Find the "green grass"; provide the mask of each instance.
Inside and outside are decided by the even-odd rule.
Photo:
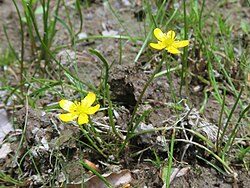
[[[0,56],[0,66],[3,67],[7,67],[12,64],[15,63],[16,59],[15,55],[8,49],[7,50],[2,52]]]
[[[249,147],[244,147],[235,142],[239,136],[239,131],[245,129],[250,120],[248,116],[250,105],[246,103],[249,96],[249,81],[247,76],[250,72],[249,50],[241,46],[241,41],[233,32],[233,27],[228,23],[226,18],[207,5],[205,0],[201,2],[197,0],[187,1],[174,5],[175,1],[155,1],[145,0],[142,8],[146,17],[140,25],[143,33],[132,33],[122,18],[121,13],[115,9],[109,0],[104,3],[105,8],[110,11],[113,20],[117,22],[118,27],[123,29],[122,35],[116,36],[110,36],[93,35],[79,40],[76,36],[85,29],[84,16],[81,10],[92,6],[90,2],[82,3],[78,0],[70,7],[62,0],[58,0],[53,8],[50,1],[22,1],[23,12],[20,12],[15,0],[13,1],[19,17],[21,50],[14,48],[6,27],[3,28],[10,47],[0,55],[0,66],[10,68],[17,65],[19,72],[19,84],[13,86],[8,81],[8,75],[4,75],[1,79],[2,84],[1,89],[7,91],[7,95],[4,100],[6,104],[10,102],[43,110],[57,114],[59,109],[56,99],[80,100],[90,91],[96,93],[101,107],[100,113],[105,114],[109,128],[105,132],[96,127],[96,123],[91,120],[89,124],[79,127],[82,134],[81,138],[69,138],[77,140],[78,144],[89,149],[99,155],[102,160],[109,162],[111,156],[114,157],[113,163],[121,163],[126,152],[133,146],[132,140],[147,133],[157,133],[161,131],[171,132],[171,136],[167,138],[169,147],[165,180],[167,187],[170,187],[170,175],[175,164],[174,159],[176,149],[175,146],[180,142],[200,148],[211,155],[217,162],[209,161],[202,156],[197,157],[224,175],[236,175],[231,165],[234,152],[239,152],[236,157],[244,168],[249,169],[246,157],[249,153]],[[120,41],[118,63],[123,64],[124,47],[123,42],[128,42],[134,45],[137,50],[131,63],[138,65],[143,58],[147,57],[146,61],[151,63],[151,74],[144,86],[131,113],[130,119],[127,123],[127,129],[122,131],[116,123],[115,111],[121,105],[112,99],[109,83],[110,69],[117,62],[111,60],[98,50],[90,48],[88,53],[95,57],[101,65],[100,81],[98,86],[79,78],[79,69],[80,65],[74,62],[73,71],[56,58],[56,53],[63,49],[70,49],[77,53],[80,42],[91,40],[95,42],[115,39]],[[147,117],[154,109],[139,112],[139,106],[146,101],[143,100],[145,93],[150,85],[160,77],[165,77],[170,87],[171,98],[170,102],[177,118],[175,123],[168,127],[159,127],[137,133],[136,128],[142,123],[146,122]],[[180,122],[190,115],[185,110],[185,103],[192,107],[192,85],[190,77],[203,85],[202,94],[202,104],[196,107],[202,113],[207,109],[208,99],[212,99],[219,104],[221,109],[219,118],[215,124],[219,126],[216,136],[216,144],[196,130],[180,126]],[[180,56],[171,55],[164,50],[159,52],[149,48],[148,44],[156,40],[153,36],[153,31],[157,26],[164,31],[175,30],[179,40],[190,39],[190,46],[185,48]],[[53,165],[55,166],[52,177],[48,180],[42,178],[41,172],[34,159],[25,137],[27,119],[26,119],[18,151],[22,145],[27,146],[27,150],[19,163],[29,156],[37,174],[41,177],[43,185],[55,185],[56,177],[58,176],[57,167],[62,159],[58,153]],[[70,39],[63,44],[58,45],[54,43],[58,27],[64,29]],[[21,178],[16,180],[1,172],[0,176],[1,181],[19,186],[25,180]],[[32,57],[30,62],[25,62],[25,33],[29,34],[29,40]],[[154,152],[154,158],[146,159],[159,168],[165,162],[161,160],[160,154],[155,150],[150,150]],[[80,164],[102,179],[107,186],[111,186],[103,176],[81,161]],[[131,152],[129,157],[135,158],[151,148],[145,147]],[[41,105],[38,101],[51,96],[54,104]],[[249,29],[243,20],[239,29],[243,33],[247,33]],[[180,88],[174,88],[175,77],[180,78]],[[175,136],[181,133],[193,136],[180,139]],[[37,63],[35,71],[30,74],[28,67]],[[227,95],[234,97],[233,106],[228,103]],[[205,66],[203,70],[194,70],[192,63],[196,66]],[[197,138],[199,142],[192,141],[193,137]],[[24,173],[20,167],[20,176]],[[188,98],[183,101],[182,95]],[[211,18],[211,10],[215,16]],[[186,114],[184,119],[181,114]],[[250,141],[246,136],[245,141]],[[65,127],[71,125],[65,123]],[[71,63],[72,59],[67,59]],[[59,68],[55,69],[56,64]]]

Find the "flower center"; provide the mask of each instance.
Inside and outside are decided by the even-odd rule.
[[[171,47],[174,41],[174,39],[170,38],[165,38],[165,40],[163,42],[164,46],[169,47],[170,45]]]
[[[75,112],[78,116],[79,115],[86,112],[87,110],[87,106],[79,102],[74,104],[76,105],[76,108],[74,110],[74,114]]]
[[[82,111],[81,107],[80,102],[75,101],[74,104],[76,105],[73,105],[70,111],[70,113],[77,115],[79,115]]]

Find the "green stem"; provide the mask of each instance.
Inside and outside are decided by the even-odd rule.
[[[23,66],[24,54],[24,35],[23,24],[21,19],[21,15],[15,0],[12,0],[14,4],[18,14],[20,24],[21,36],[21,57],[20,61],[18,58],[19,63],[20,62],[21,67],[20,71],[21,69],[20,78],[20,82],[21,88],[20,86],[21,92],[22,97],[24,97],[23,82],[24,64]]]
[[[143,51],[147,45],[148,44],[148,40],[149,40],[152,34],[154,28],[157,27],[156,24],[154,25],[152,25],[149,32],[148,33],[148,34],[143,44],[136,57],[134,61],[135,64],[138,60]],[[159,17],[162,17],[162,15],[160,14],[163,8],[166,3],[166,0],[164,0],[161,4],[161,6],[157,12],[156,20],[158,20]],[[165,24],[168,25],[169,21],[168,23]]]
[[[223,93],[223,99],[222,106],[221,110],[220,115],[218,126],[217,136],[216,141],[216,150],[219,156],[221,154],[221,150],[219,149],[222,149],[218,146],[222,146],[220,144],[220,134],[222,126],[222,122],[224,109],[225,105],[226,91],[224,88]]]
[[[229,167],[227,163],[212,151],[205,146],[202,145],[198,143],[183,139],[175,139],[175,141],[179,141],[187,143],[193,144],[205,150],[209,153],[216,159],[220,162],[227,171],[228,172],[231,174],[235,175],[233,170]]]
[[[171,71],[169,70],[171,70],[168,63],[166,63],[167,78],[169,81],[169,86],[171,91],[171,95],[174,103],[178,102],[177,101],[175,93],[175,89],[174,89],[171,75]]]
[[[41,43],[43,47],[50,56],[60,68],[61,68],[69,75],[77,81],[88,87],[94,91],[95,91],[96,93],[97,89],[91,85],[84,82],[80,79],[78,78],[74,75],[67,69],[62,65],[61,64],[55,57],[46,45],[41,38],[40,34],[37,27],[34,16],[33,16],[31,8],[28,5],[28,10],[30,14],[31,19],[33,23],[34,28],[38,38]]]
[[[55,37],[56,30],[56,26],[58,14],[60,3],[61,0],[59,0],[57,1],[57,5],[56,7],[54,19],[51,25],[50,35],[49,38],[49,42],[48,47],[50,50],[53,41],[54,35]]]
[[[159,71],[161,68],[165,58],[166,52],[164,51],[163,57],[161,61],[158,65],[155,70],[146,83],[137,101],[133,111],[129,125],[127,134],[125,140],[122,145],[121,149],[120,149],[119,153],[124,149],[126,145],[129,140],[130,136],[130,134],[133,134],[133,132],[131,132],[133,129],[133,124],[136,114],[138,108],[140,103],[141,103],[142,97],[143,97],[146,90],[153,80],[155,76]]]
[[[95,170],[85,163],[81,161],[80,160],[80,164],[85,168],[89,170],[98,177],[106,184],[108,188],[112,188],[113,186],[108,182],[106,178],[105,178],[99,173]]]
[[[181,95],[182,93],[182,85],[184,81],[185,83],[185,92],[187,96],[188,94],[188,87],[187,72],[188,74],[187,67],[187,48],[184,48],[184,53],[182,57],[182,64],[183,64],[182,68],[181,81],[180,89],[179,93],[181,97],[183,95]],[[188,28],[187,24],[186,7],[186,0],[184,0],[184,4],[183,8],[184,14],[184,36],[185,34],[184,38],[186,39],[188,38],[187,33]]]
[[[110,92],[108,87],[107,85],[106,89],[108,104],[108,114],[111,126],[113,133],[116,133],[114,134],[123,140],[124,139],[122,134],[116,130],[116,129],[113,117],[113,113],[112,108],[113,110],[112,103],[110,97]]]
[[[243,111],[240,116],[233,130],[232,131],[228,141],[229,143],[228,151],[230,151],[235,140],[237,133],[238,128],[240,124],[241,120],[246,113],[250,110],[250,103]]]
[[[42,0],[43,14],[43,41],[46,46],[48,46],[48,36],[49,32],[48,27],[49,9],[50,0],[48,0],[46,3],[45,0]],[[44,59],[46,63],[47,66],[48,64],[48,57],[46,51],[46,50],[42,45],[42,50],[41,59]]]
[[[226,133],[226,131],[228,127],[232,117],[235,111],[240,99],[241,95],[243,91],[243,87],[242,87],[238,96],[236,100],[234,105],[231,110],[226,123],[224,127],[223,132],[220,138],[220,147],[222,147],[223,139]],[[227,153],[227,151],[231,151],[228,148],[228,146],[230,146],[231,141],[234,136],[235,135],[236,135],[238,127],[240,122],[236,122],[238,123],[234,126],[234,128],[231,132],[229,139],[227,140],[226,144],[223,149],[222,158],[223,159],[226,161],[228,160],[225,157],[225,156]],[[243,114],[244,115],[245,111]]]
[[[202,29],[202,25],[201,27],[202,23],[201,25],[202,21],[202,18],[201,20],[203,11],[205,4],[205,0],[203,0],[202,3],[201,10],[199,16],[199,30],[201,33]]]
[[[82,9],[81,11],[81,5],[79,0],[76,0],[76,8],[79,14],[80,22],[80,26],[79,31],[74,35],[76,36],[82,31],[83,21],[82,11],[81,13]]]
[[[89,136],[87,131],[84,129],[82,125],[79,125],[80,130],[83,132],[84,136],[88,139],[91,144],[103,157],[107,158],[107,157],[99,148]]]
[[[168,162],[169,160],[168,167],[166,181],[166,188],[169,188],[170,186],[170,177],[172,168],[173,154],[174,150],[175,134],[175,128],[173,128],[172,133],[171,141],[170,152],[168,159],[169,159]]]

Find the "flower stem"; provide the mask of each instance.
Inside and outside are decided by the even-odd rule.
[[[175,128],[173,128],[172,132],[171,143],[170,148],[170,152],[168,158],[168,168],[167,173],[168,171],[166,179],[166,188],[169,188],[170,186],[170,182],[171,184],[170,180],[170,176],[172,168],[173,158],[174,149],[175,137]]]
[[[83,132],[84,136],[86,136],[86,137],[94,148],[104,157],[107,158],[107,154],[106,156],[100,149],[89,136],[87,132],[83,127],[82,125],[79,125],[80,130]]]
[[[136,113],[140,103],[141,103],[142,97],[143,97],[146,90],[150,84],[153,80],[155,76],[159,71],[162,66],[163,63],[166,55],[166,54],[165,50],[163,53],[163,57],[162,59],[158,65],[155,70],[146,83],[137,101],[133,111],[131,119],[129,125],[127,134],[125,139],[123,143],[119,152],[120,155],[120,151],[121,153],[130,139],[132,137],[129,135],[133,134],[133,131],[131,130],[135,130],[133,126],[133,123],[135,119]]]
[[[184,48],[184,52],[182,58],[182,67],[181,80],[180,89],[179,93],[181,98],[182,94],[182,87],[184,82],[185,86],[185,91],[186,95],[190,95],[188,93],[188,87],[189,89],[187,77],[188,71],[186,70],[188,70],[187,53],[187,48]],[[185,24],[184,31],[185,38],[187,41],[188,36],[187,35],[188,26],[186,12],[186,0],[184,0],[183,3],[184,6],[183,7],[184,11],[183,9],[184,15],[184,26]]]

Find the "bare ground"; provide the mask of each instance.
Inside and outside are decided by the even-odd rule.
[[[44,112],[30,107],[28,111],[28,122],[24,121],[27,114],[27,109],[16,110],[9,112],[14,114],[14,119],[16,131],[11,133],[5,138],[12,139],[9,154],[0,161],[0,170],[18,180],[21,169],[23,174],[22,178],[29,182],[25,185],[42,184],[32,163],[30,163],[31,157],[27,153],[28,149],[33,152],[33,158],[42,177],[50,182],[53,171],[57,172],[55,183],[57,185],[66,180],[71,183],[81,182],[84,169],[78,163],[83,157],[99,165],[102,172],[113,171],[110,167],[114,165],[116,169],[129,169],[133,177],[132,187],[161,187],[163,183],[160,177],[163,166],[167,163],[168,154],[166,150],[167,145],[161,142],[162,138],[170,139],[171,133],[162,131],[152,134],[147,134],[132,140],[131,145],[125,152],[123,158],[114,160],[120,163],[115,165],[87,148],[79,148],[79,144],[72,137],[85,141],[77,127],[63,124],[59,121],[56,112]],[[103,66],[99,60],[88,52],[88,48],[94,48],[100,51],[108,60],[114,64],[110,70],[109,83],[116,112],[116,123],[121,129],[126,130],[133,108],[147,80],[151,74],[161,54],[152,55],[152,51],[148,50],[143,54],[136,65],[132,63],[142,42],[121,41],[117,39],[85,40],[76,45],[76,53],[74,50],[68,51],[66,57],[71,51],[78,65],[79,76],[81,79],[97,86],[100,84],[100,74]],[[183,158],[181,157],[186,145],[177,142],[173,166],[179,169],[188,167],[186,172],[180,177],[174,179],[171,187],[250,187],[249,178],[249,173],[236,162],[232,163],[233,168],[238,175],[238,180],[229,177],[223,176],[197,157],[197,155],[213,160],[211,156],[194,146],[189,148]],[[127,31],[120,27],[106,6],[100,2],[95,2],[88,8],[83,8],[84,22],[83,32],[89,36],[102,34],[102,32],[114,32],[122,34],[130,33],[132,37],[138,36],[139,32],[143,37],[143,22],[139,22],[135,17],[137,11],[137,7],[126,6],[120,2],[113,2],[114,9],[118,11],[123,24]],[[154,109],[147,117],[145,124],[141,129],[156,128],[164,126],[171,126],[185,111],[181,114],[177,114],[176,108],[172,106],[172,96],[170,90],[170,83],[166,76],[156,79],[147,90],[139,108],[138,115],[147,109]],[[0,2],[0,25],[4,24],[7,29],[9,38],[16,50],[20,49],[20,39],[17,14],[11,1]],[[199,109],[204,99],[203,90],[196,87],[205,88],[204,84],[200,83],[195,77],[190,77],[190,88],[183,98],[188,98],[188,106],[195,109]],[[199,120],[215,126],[219,119],[220,106],[210,95],[203,113],[193,112]],[[1,74],[6,78],[9,85],[15,86],[19,81],[18,65],[10,65],[11,69],[1,68]],[[63,26],[59,24],[55,45],[63,44],[71,42]],[[38,106],[43,106],[61,100],[54,94],[50,94],[36,101]],[[109,125],[107,114],[100,112],[93,118],[93,122]],[[160,160],[165,161],[158,167],[147,161],[147,159],[154,159],[153,149],[159,153]],[[0,52],[2,53],[8,46],[3,30],[0,30]],[[175,91],[179,91],[180,83],[180,77],[176,74],[171,74]],[[20,147],[21,131],[25,123],[26,127],[26,143]],[[75,71],[70,62],[62,58],[65,48],[59,52],[63,64],[69,67],[71,71]],[[226,98],[227,105],[232,106],[235,100],[234,96],[229,92]],[[27,49],[25,58],[28,66],[31,59],[29,43],[27,40]],[[140,156],[131,157],[130,154],[141,150],[147,147],[152,149],[141,153]],[[119,57],[119,46],[123,44],[122,63]],[[229,4],[226,10],[234,11],[235,7]],[[54,68],[51,73],[58,76],[58,69]],[[45,136],[49,146],[45,145],[42,141]],[[238,10],[234,12],[236,22],[240,19],[236,14]],[[241,14],[249,16],[242,7]],[[182,132],[176,138],[183,138]],[[192,126],[190,118],[187,125]],[[109,163],[106,166],[99,161]],[[152,60],[152,64],[148,64],[148,60]],[[56,170],[54,165],[58,159]],[[36,147],[43,144],[44,148]],[[17,147],[19,152],[14,155]],[[67,6],[72,9],[70,2]],[[57,142],[59,137],[64,138]],[[200,59],[194,59],[194,63]],[[242,129],[243,133],[247,130]]]

